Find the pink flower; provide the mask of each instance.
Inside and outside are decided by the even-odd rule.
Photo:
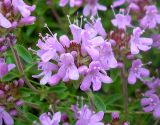
[[[39,40],[37,44],[37,46],[41,49],[37,51],[37,55],[41,57],[40,58],[43,60],[41,61],[47,62],[52,59],[53,60],[57,61],[59,58],[58,52],[59,53],[63,53],[65,51],[63,47],[58,41],[56,37],[56,34],[53,35],[55,36],[47,36],[42,38],[42,40]],[[43,41],[45,42],[42,42]]]
[[[89,66],[89,68],[85,68],[84,72],[85,76],[82,82],[80,87],[81,89],[81,90],[85,91],[89,89],[92,83],[93,90],[96,91],[100,90],[102,85],[102,81],[104,83],[111,83],[112,81],[112,79],[110,78],[102,67],[100,63],[101,62],[96,61],[92,61]]]
[[[3,120],[6,125],[13,125],[14,123],[13,119],[12,118],[9,113],[5,111],[3,107],[0,106],[0,125],[2,125],[3,122]]]
[[[35,6],[36,5],[30,6],[23,2],[25,1],[21,0],[12,0],[12,2],[14,9],[15,12],[19,11],[23,17],[27,17],[31,15],[31,12],[35,10]]]
[[[84,105],[79,112],[79,116],[77,121],[76,124],[77,125],[103,125],[105,124],[100,121],[103,119],[104,113],[101,111],[97,113],[94,112],[89,109],[87,105]]]
[[[148,69],[142,67],[143,65],[140,59],[136,59],[138,60],[134,60],[132,63],[132,66],[129,71],[129,73],[128,80],[129,84],[135,84],[137,79],[140,79],[142,82],[144,77],[145,78],[148,77],[150,73]]]
[[[97,35],[99,35],[105,38],[107,34],[106,33],[101,21],[101,18],[94,19],[94,17],[91,18],[91,23],[86,23],[85,26],[84,25],[86,31],[88,31],[90,37],[92,38],[96,36]]]
[[[115,14],[114,9],[113,12],[115,16],[115,17],[116,18],[111,20],[112,24],[120,29],[122,29],[126,30],[127,25],[128,26],[131,26],[131,16],[127,14],[125,15],[124,11],[125,10],[121,9],[121,13],[117,14]],[[113,7],[111,8],[113,9]]]
[[[74,63],[74,57],[69,53],[65,53],[64,55],[63,53],[60,57],[60,60],[59,61],[60,67],[57,74],[51,77],[50,81],[51,85],[54,81],[56,77],[57,79],[60,78],[64,80],[62,81],[68,82],[66,81],[73,80],[78,80],[79,78],[79,73],[77,68],[75,64]]]
[[[15,64],[6,64],[4,60],[5,59],[0,58],[0,79],[4,76],[11,70],[14,68],[15,68]]]
[[[99,50],[99,60],[105,70],[109,70],[111,68],[116,68],[118,65],[118,63],[116,59],[115,58],[114,54],[112,50],[111,44],[108,42],[104,42],[106,43],[102,44]]]
[[[134,29],[133,32],[133,36],[131,37],[130,44],[131,53],[134,54],[138,54],[139,52],[139,50],[146,51],[148,51],[151,47],[153,40],[150,38],[140,37],[143,32],[139,27],[138,27]]]
[[[50,62],[39,62],[38,67],[41,71],[42,69],[42,72],[41,73],[37,75],[33,75],[32,77],[37,78],[41,78],[42,77],[41,81],[40,79],[40,84],[44,85],[48,83],[46,82],[49,82],[50,77],[51,79],[52,73],[53,71],[57,71],[58,70],[58,66]]]
[[[140,23],[142,27],[151,29],[155,28],[157,24],[160,24],[160,14],[159,14],[156,6],[154,5],[149,5],[151,6],[147,6],[145,7],[146,11],[146,14],[140,22]]]
[[[106,7],[98,3],[98,0],[87,0],[86,3],[87,1],[87,6],[86,4],[83,10],[83,15],[86,16],[90,15],[95,16],[97,14],[98,10],[106,11],[108,9]]]
[[[113,7],[115,7],[113,8],[118,7],[122,5],[127,1],[125,0],[115,0],[117,1],[113,2]]]
[[[0,13],[0,26],[4,28],[10,28],[12,25],[10,21]]]
[[[82,4],[83,0],[60,0],[59,5],[62,7],[67,6],[65,5],[69,3],[70,7],[79,6]]]
[[[51,116],[49,114],[43,113],[39,118],[40,121],[42,125],[59,125],[61,118],[61,113],[60,112],[56,112],[52,117],[51,119]]]

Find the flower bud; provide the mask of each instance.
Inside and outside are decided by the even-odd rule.
[[[20,22],[19,20],[19,25],[29,25],[33,24],[36,20],[37,19],[33,16],[31,16],[27,17],[21,18]]]
[[[18,84],[21,88],[24,84],[24,80],[23,79],[19,79],[18,82]]]
[[[11,0],[4,0],[3,3],[6,8],[12,7],[11,6]]]
[[[16,116],[17,114],[17,110],[15,109],[11,109],[13,110],[9,110],[11,111],[9,112],[11,116]]]
[[[0,90],[0,98],[4,97],[4,95],[5,95],[3,90]]]
[[[17,106],[22,106],[23,105],[23,101],[21,100],[17,100],[16,103]]]

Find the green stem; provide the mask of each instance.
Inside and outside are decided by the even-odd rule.
[[[12,42],[10,41],[12,40],[8,38],[7,41],[11,49],[13,55],[16,62],[16,64],[18,68],[19,73],[21,74],[25,82],[30,89],[36,92],[39,92],[29,81],[24,72],[23,66],[21,62],[20,58],[17,51],[13,46]]]
[[[124,67],[120,69],[120,72],[122,80],[123,96],[124,98],[124,115],[127,120],[128,116],[128,85],[127,78],[125,74],[125,68]]]

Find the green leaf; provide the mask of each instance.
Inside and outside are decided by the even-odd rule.
[[[98,110],[99,111],[104,111],[105,113],[106,109],[105,105],[102,99],[97,95],[91,94],[91,98],[92,98],[94,104]]]
[[[16,47],[15,47],[19,55],[22,59],[28,63],[32,63],[33,61],[31,54],[30,54],[26,48],[20,45],[16,45]]]
[[[57,93],[61,93],[67,90],[67,88],[64,83],[61,83],[57,85],[49,88],[48,92],[51,93],[56,92]]]
[[[11,81],[16,78],[19,77],[16,73],[10,72],[2,78],[3,83],[4,82],[8,82]]]

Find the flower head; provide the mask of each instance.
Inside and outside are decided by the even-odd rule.
[[[11,70],[14,68],[15,68],[15,64],[6,64],[3,58],[0,58],[0,79],[5,75]]]
[[[148,69],[142,67],[143,65],[140,59],[136,59],[138,60],[134,60],[132,63],[132,66],[129,71],[129,73],[128,80],[129,84],[135,84],[137,79],[141,79],[139,80],[143,81],[143,78],[150,76],[148,75],[150,74]]]
[[[141,99],[141,104],[142,106],[144,111],[147,112],[152,112],[153,110],[153,114],[155,118],[160,118],[160,101],[159,97],[155,94],[152,94],[149,96]]]
[[[23,17],[28,17],[32,14],[30,13],[35,10],[35,5],[31,6],[30,6],[23,2],[25,1],[21,0],[12,0],[12,2],[14,9],[15,12],[20,12]]]
[[[82,6],[81,5],[83,1],[84,0],[60,0],[59,5],[62,7],[66,6],[69,2],[70,7],[78,6]]]
[[[53,63],[49,62],[39,62],[38,67],[41,71],[42,69],[42,72],[38,75],[34,75],[31,77],[38,78],[42,77],[41,81],[40,79],[40,84],[44,85],[48,83],[52,75],[53,70],[54,71],[57,71],[58,70],[58,66]]]
[[[49,36],[47,35],[38,41],[37,46],[41,49],[37,51],[37,55],[43,60],[41,61],[47,62],[52,59],[53,60],[57,61],[59,58],[58,52],[61,53],[63,53],[65,51],[63,47],[58,41],[56,37],[56,34],[52,35],[54,36]]]
[[[76,124],[77,125],[103,125],[105,124],[100,121],[103,119],[104,113],[101,111],[97,113],[95,113],[89,109],[87,105],[84,105],[79,112],[79,116],[77,121]]]
[[[85,91],[89,89],[92,83],[93,90],[96,91],[100,90],[102,85],[102,81],[104,83],[111,83],[112,81],[112,79],[110,78],[102,67],[99,61],[92,61],[89,66],[90,67],[83,72],[86,72],[86,74],[82,82],[80,87],[81,89],[81,90]]]
[[[106,7],[98,3],[98,0],[89,0],[85,1],[87,2],[83,10],[83,15],[86,16],[90,15],[95,16],[97,14],[98,10],[106,11],[108,9]]]
[[[77,68],[75,64],[74,63],[74,57],[69,53],[64,53],[66,54],[62,54],[60,57],[59,63],[60,67],[58,70],[57,74],[52,76],[50,79],[50,84],[53,84],[55,81],[55,79],[59,79],[57,80],[63,79],[64,82],[66,82],[70,80],[78,80],[79,78],[79,73]]]
[[[126,27],[131,26],[131,17],[127,12],[126,16],[124,11],[126,10],[122,9],[121,8],[120,13],[116,14],[115,13],[113,7],[112,8],[113,12],[115,17],[116,18],[111,20],[112,24],[120,29],[122,29],[126,30]]]
[[[139,50],[146,51],[148,51],[150,49],[153,42],[154,41],[150,38],[140,37],[142,35],[143,31],[142,32],[141,28],[138,27],[133,30],[133,35],[130,40],[130,45],[131,53],[134,54],[138,54],[139,52]]]
[[[118,65],[118,63],[114,56],[114,54],[112,50],[111,44],[109,42],[105,42],[107,43],[102,44],[99,51],[99,59],[104,69],[108,70],[108,69],[112,68],[116,68]]]
[[[157,24],[160,24],[160,13],[159,15],[158,10],[156,6],[154,5],[149,5],[151,6],[147,6],[145,7],[146,13],[146,14],[142,19],[140,22],[140,23],[142,27],[151,29],[155,28]]]
[[[56,112],[56,114],[55,112],[53,116],[49,116],[51,115],[45,113],[41,114],[41,117],[40,115],[39,119],[42,125],[59,125],[61,118],[61,113],[60,112]],[[51,117],[52,117],[52,118],[51,119]]]

